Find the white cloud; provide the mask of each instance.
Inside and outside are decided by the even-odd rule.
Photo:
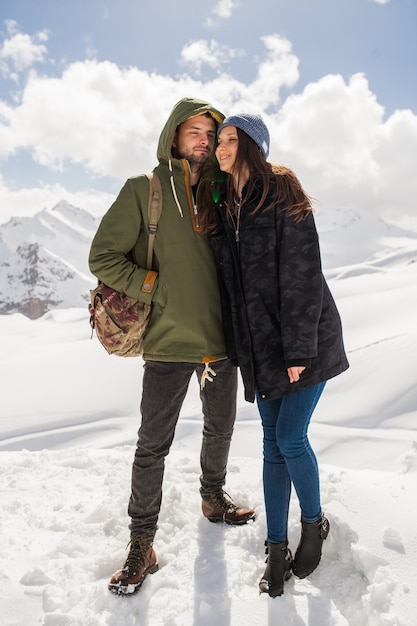
[[[416,207],[416,195],[417,191],[415,171],[415,163],[417,155],[417,116],[410,110],[404,110],[395,112],[379,130],[379,140],[375,149],[374,157],[378,166],[378,170],[374,187],[374,195],[377,202],[377,209],[390,219],[406,226],[415,221]]]
[[[53,185],[44,185],[36,187],[26,187],[15,191],[8,188],[6,181],[0,175],[0,204],[2,208],[0,219],[0,223],[6,221],[13,216],[28,217],[45,208],[51,208],[61,200],[65,200],[71,204],[88,211],[97,217],[101,217],[114,200],[114,195],[96,190],[85,190],[77,192],[70,192],[61,185],[57,184]]]
[[[238,3],[233,0],[219,0],[213,9],[213,13],[219,17],[225,19],[230,18],[232,14],[234,8],[238,7]]]
[[[262,36],[262,40],[268,52],[266,60],[259,62],[258,74],[256,79],[250,86],[249,93],[246,94],[246,107],[262,109],[266,110],[273,105],[277,105],[280,99],[280,89],[283,87],[291,87],[295,86],[299,78],[298,64],[299,64],[298,58],[292,53],[292,47],[290,42],[286,39],[277,35]],[[241,106],[245,106],[245,102],[242,102]]]
[[[67,161],[82,164],[96,176],[122,176],[125,171],[135,169],[137,158],[140,164],[151,158],[157,148],[150,140],[156,133],[155,123],[159,128],[166,113],[166,100],[160,96],[161,82],[163,92],[175,94],[182,88],[176,85],[174,79],[158,78],[134,68],[123,70],[109,62],[86,61],[69,65],[60,78],[39,77],[34,72],[29,78],[20,103],[16,107],[3,104],[0,116],[8,122],[0,125],[0,150],[14,151],[18,148],[27,148],[38,163],[53,168],[62,169]]]
[[[216,23],[216,18],[221,19],[229,19],[232,15],[234,9],[238,8],[239,3],[234,0],[219,0],[213,8],[211,12],[215,17],[215,18],[210,17],[205,20],[205,26],[208,28],[212,28]]]
[[[286,101],[276,117],[278,141],[276,146],[279,151],[283,150],[289,155],[298,155],[298,160],[305,162],[314,172],[317,167],[321,168],[323,178],[329,171],[329,183],[331,187],[334,171],[344,178],[348,178],[354,184],[365,174],[363,160],[373,151],[377,137],[377,130],[382,123],[384,110],[377,102],[375,96],[369,90],[366,78],[361,73],[352,77],[347,84],[340,75],[327,75],[317,82],[309,84],[300,95],[291,95]]]
[[[371,0],[369,1],[374,2],[378,4],[384,5],[389,3],[391,1],[389,0]]]
[[[355,74],[347,84],[340,75],[325,76],[319,82],[308,85],[300,95],[290,96],[278,113],[268,119],[273,141],[270,158],[286,163],[299,174],[306,189],[323,204],[330,207],[353,207],[359,210],[367,210],[401,224],[416,227],[415,204],[417,185],[414,173],[415,167],[413,155],[417,155],[417,116],[410,111],[398,111],[384,121],[384,110],[370,90],[366,78],[361,74]]]
[[[224,71],[221,65],[222,47],[214,41],[189,44],[188,55],[194,50],[196,62],[200,62],[206,50],[211,56],[209,62],[218,74],[213,80],[196,79],[188,74],[176,77],[152,74],[135,67],[122,69],[112,62],[85,61],[69,64],[60,77],[39,76],[32,70],[18,102],[0,102],[0,154],[5,160],[19,150],[30,151],[34,160],[48,168],[64,169],[74,163],[82,167],[93,177],[109,177],[122,180],[133,174],[148,171],[155,165],[158,136],[169,112],[176,101],[185,96],[205,98],[229,115],[244,110],[263,114],[271,132],[271,159],[293,167],[306,189],[326,207],[352,207],[375,212],[390,219],[415,224],[415,199],[417,195],[417,181],[413,170],[417,148],[417,117],[410,111],[398,111],[387,119],[364,75],[356,74],[347,81],[339,75],[328,75],[281,102],[283,88],[293,88],[298,82],[298,59],[293,53],[289,41],[276,35],[263,37],[265,57],[257,60],[257,75],[252,82],[245,84]],[[3,184],[0,196],[1,207],[22,208],[29,197],[23,189],[23,202]],[[65,190],[56,187],[47,189],[52,204],[61,199],[57,193],[68,199]],[[46,198],[45,188],[40,188],[38,196],[32,189],[32,207],[34,198]]]
[[[279,102],[281,87],[293,87],[299,79],[298,64],[298,59],[292,52],[291,43],[286,39],[275,34],[261,38],[266,50],[265,58],[257,60],[258,64],[256,79],[247,85],[233,78],[232,73],[225,70],[228,62],[239,56],[243,56],[244,52],[223,46],[214,41],[199,40],[191,43],[182,50],[182,60],[188,64],[195,71],[200,74],[204,65],[216,70],[219,76],[216,80],[205,83],[205,87],[214,92],[216,101],[220,95],[224,106],[256,111],[263,110]]]
[[[229,61],[235,58],[245,56],[244,50],[233,49],[227,46],[221,45],[215,40],[208,41],[204,40],[199,40],[190,43],[183,48],[181,52],[181,62],[199,75],[204,65],[212,69],[220,72]]]
[[[48,35],[46,31],[41,31],[32,36],[19,32],[18,26],[16,22],[9,19],[6,23],[9,38],[5,39],[0,49],[0,71],[5,76],[10,76],[15,79],[17,74],[13,74],[12,68],[17,72],[21,72],[28,69],[36,63],[44,61],[47,53],[47,49],[45,43],[48,39]]]
[[[67,162],[81,164],[96,176],[124,177],[140,168],[152,166],[156,149],[156,141],[167,114],[167,102],[174,103],[185,95],[200,96],[216,103],[223,102],[229,110],[232,106],[248,106],[259,110],[278,102],[280,86],[294,84],[298,78],[297,59],[291,52],[290,43],[274,35],[263,39],[267,49],[266,59],[259,64],[257,79],[248,86],[226,74],[220,74],[218,78],[205,83],[185,75],[179,78],[150,74],[137,68],[122,69],[110,62],[85,61],[70,64],[59,78],[40,76],[32,72],[17,104],[0,103],[0,156],[5,157],[22,148],[30,151],[37,163],[61,170]],[[213,41],[212,50],[218,50]]]

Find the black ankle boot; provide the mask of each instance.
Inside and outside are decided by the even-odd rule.
[[[330,527],[329,520],[323,515],[317,522],[309,523],[302,521],[302,532],[299,544],[296,551],[292,568],[295,575],[299,578],[304,578],[313,572],[319,564],[321,557],[323,541],[327,538]]]
[[[291,577],[291,572],[292,556],[291,552],[288,548],[288,541],[284,541],[279,543],[273,543],[266,541],[265,544],[267,557],[266,561],[267,565],[259,584],[260,593],[268,593],[270,597],[274,597],[282,595],[284,587],[284,582]]]

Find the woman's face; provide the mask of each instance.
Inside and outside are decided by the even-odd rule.
[[[239,142],[236,126],[225,126],[220,132],[218,138],[218,145],[215,153],[221,170],[230,174],[231,174],[235,163]]]

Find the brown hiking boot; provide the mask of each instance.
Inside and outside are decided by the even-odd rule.
[[[254,510],[250,508],[237,506],[233,503],[228,495],[222,490],[206,494],[202,494],[202,510],[203,514],[209,521],[214,522],[220,521],[233,525],[242,525],[255,518],[255,514]]]
[[[111,578],[108,587],[110,591],[118,595],[127,594],[132,594],[138,591],[142,584],[147,574],[152,574],[159,569],[156,554],[152,546],[153,537],[145,534],[133,537],[128,545],[130,545],[130,550],[125,563],[122,569],[117,571]]]

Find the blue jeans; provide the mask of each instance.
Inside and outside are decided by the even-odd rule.
[[[130,528],[131,536],[144,532],[155,533],[162,499],[162,487],[166,457],[170,450],[181,408],[187,392],[191,377],[196,374],[199,383],[204,369],[204,364],[176,362],[145,361],[141,407],[142,420],[138,433],[138,438],[132,470],[131,490],[128,511],[131,521]],[[212,382],[207,381],[204,388],[200,393],[203,416],[203,426],[200,459],[201,468],[200,489],[201,495],[221,489],[225,483],[227,463],[236,414],[237,376],[237,368],[232,366],[229,360],[225,359],[210,364],[217,375]]]
[[[306,522],[314,522],[321,518],[321,510],[319,473],[317,460],[308,440],[307,432],[312,414],[326,383],[321,383],[310,388],[298,391],[278,399],[261,401],[257,393],[257,401],[263,427],[263,452],[264,456],[263,473],[264,494],[267,523],[267,540],[271,542],[280,542],[286,540],[288,535],[288,519],[291,490],[291,484],[293,484],[299,500],[301,511],[301,519]]]

